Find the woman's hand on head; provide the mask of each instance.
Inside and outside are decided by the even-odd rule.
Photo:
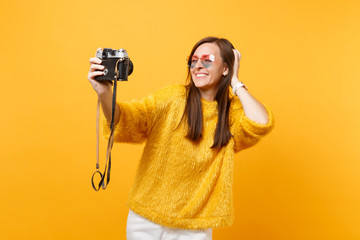
[[[231,82],[231,86],[233,87],[239,80],[238,81],[238,76],[240,65],[241,56],[240,52],[236,49],[233,49],[234,54],[235,58],[233,70],[233,74]]]
[[[89,59],[90,65],[90,69],[88,73],[88,79],[94,89],[98,95],[100,95],[104,93],[108,93],[112,91],[111,90],[112,84],[108,81],[98,81],[94,79],[96,78],[94,77],[103,75],[104,66],[102,65],[101,64],[102,60],[96,57],[93,57]]]

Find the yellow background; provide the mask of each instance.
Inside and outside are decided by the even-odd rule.
[[[272,108],[276,123],[274,130],[255,146],[236,155],[234,185],[235,223],[230,228],[214,229],[213,239],[276,240],[360,239],[360,150],[359,145],[360,57],[360,5],[358,1],[315,1],[311,0],[233,1],[202,0],[194,1],[84,1],[6,1],[0,4],[1,33],[0,44],[1,89],[0,214],[0,239],[125,239],[126,223],[128,211],[126,201],[144,145],[114,144],[111,178],[108,188],[104,191],[94,192],[89,179],[95,170],[96,142],[95,120],[97,96],[87,79],[89,61],[98,47],[125,48],[136,67],[128,82],[119,84],[118,100],[139,99],[170,83],[184,83],[186,75],[186,58],[194,44],[203,37],[213,35],[228,38],[242,54],[239,76],[254,97]],[[105,140],[101,137],[101,171],[105,162]]]

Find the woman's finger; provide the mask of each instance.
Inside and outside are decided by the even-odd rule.
[[[98,48],[97,50],[96,53],[97,51],[102,50],[102,48]],[[95,52],[95,57],[96,55],[96,54]]]
[[[101,59],[96,57],[92,57],[92,59],[91,57],[89,61],[90,63],[91,64],[95,64],[93,63],[97,64],[101,64],[102,60]]]
[[[241,53],[237,50],[236,50],[238,54],[239,59],[241,59]]]
[[[235,60],[237,60],[238,56],[237,50],[235,49],[233,49],[233,53],[234,53]]]
[[[101,71],[95,71],[93,72],[89,72],[88,74],[88,78],[92,80],[96,80],[94,78],[95,76],[99,76],[105,74]]]
[[[90,72],[92,72],[96,70],[104,70],[105,66],[97,64],[92,64],[90,67]]]

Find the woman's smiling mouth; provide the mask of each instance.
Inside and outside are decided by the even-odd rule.
[[[210,74],[204,73],[197,73],[195,74],[196,78],[204,78],[208,76]]]

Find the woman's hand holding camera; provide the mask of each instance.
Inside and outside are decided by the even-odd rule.
[[[99,81],[95,80],[95,77],[98,76],[103,75],[104,66],[102,65],[101,64],[102,60],[96,57],[91,57],[89,63],[90,61],[90,69],[88,75],[88,79],[96,92],[99,98],[104,115],[108,123],[112,122],[111,121],[112,105],[112,83],[108,81]],[[114,123],[116,124],[119,120],[120,112],[118,104],[115,108],[115,116]]]
[[[96,92],[99,96],[105,94],[111,93],[111,89],[112,85],[111,82],[107,81],[96,81],[95,78],[97,76],[103,75],[103,71],[105,67],[102,65],[101,64],[102,60],[96,57],[92,57],[91,59],[90,57],[90,69],[88,75],[88,79],[92,85],[92,86]]]

